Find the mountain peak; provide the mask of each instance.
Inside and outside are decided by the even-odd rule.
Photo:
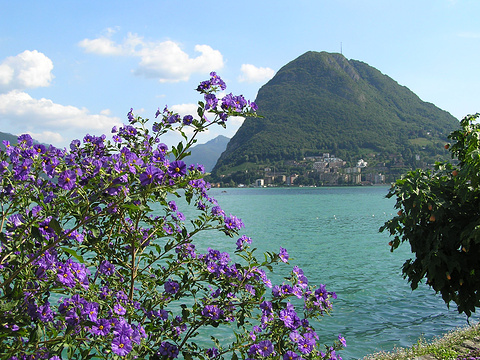
[[[214,178],[222,177],[248,173],[248,180],[253,182],[260,173],[260,169],[272,164],[289,172],[289,164],[309,156],[317,156],[323,153],[333,153],[350,163],[356,163],[360,158],[375,154],[376,158],[368,163],[389,163],[392,156],[401,157],[406,167],[419,166],[419,158],[428,163],[446,154],[441,150],[448,134],[458,127],[458,120],[446,112],[429,103],[424,102],[408,89],[364,62],[346,59],[342,54],[309,51],[282,67],[271,80],[260,89],[255,100],[259,108],[258,113],[265,118],[247,118],[230,142],[212,172]]]

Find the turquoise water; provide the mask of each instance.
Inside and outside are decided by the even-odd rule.
[[[328,290],[337,292],[338,298],[334,303],[332,315],[323,318],[316,328],[322,342],[330,345],[339,333],[346,336],[348,347],[340,353],[344,359],[357,359],[374,352],[392,350],[395,346],[408,347],[415,343],[419,337],[431,339],[459,326],[466,326],[466,317],[457,313],[453,306],[450,311],[440,297],[424,285],[413,292],[401,274],[401,266],[411,255],[407,243],[391,254],[388,234],[378,232],[379,227],[397,212],[393,208],[394,200],[385,198],[388,187],[368,187],[300,188],[254,188],[232,189],[212,189],[210,193],[227,213],[231,213],[242,219],[246,226],[244,233],[253,238],[253,245],[260,250],[278,251],[280,246],[286,248],[292,259],[289,266],[277,268],[275,275],[281,280],[281,276],[287,274],[292,265],[297,265],[303,269],[311,284],[326,284]],[[228,247],[236,240],[220,236],[205,239],[204,245],[215,247]]]

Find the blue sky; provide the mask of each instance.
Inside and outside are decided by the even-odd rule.
[[[207,79],[210,71],[216,71],[227,83],[226,93],[242,94],[253,101],[258,91],[281,67],[308,51],[342,52],[348,58],[365,62],[412,90],[423,100],[433,103],[458,118],[480,111],[479,95],[480,73],[480,31],[478,25],[480,1],[474,0],[357,0],[324,1],[320,0],[275,1],[247,0],[237,2],[201,0],[112,1],[90,0],[0,1],[0,131],[18,134],[28,132],[38,140],[63,147],[86,134],[109,134],[112,126],[124,123],[130,107],[140,116],[153,118],[156,110],[166,105],[182,114],[194,112],[195,105],[200,98],[194,90],[200,81]],[[219,127],[202,135],[198,141],[202,143],[221,134],[231,137],[242,123],[242,119],[230,119],[226,130]]]

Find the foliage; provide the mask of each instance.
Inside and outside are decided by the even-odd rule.
[[[436,146],[445,142],[449,133],[458,128],[458,119],[430,104],[422,101],[413,93],[376,69],[362,62],[347,59],[340,54],[331,54],[323,52],[307,52],[280,69],[275,76],[259,90],[256,101],[264,118],[247,118],[230,142],[212,172],[215,181],[220,181],[220,175],[229,175],[231,168],[245,162],[245,154],[251,159],[255,157],[263,164],[266,159],[277,163],[290,160],[300,161],[306,156],[317,156],[323,153],[331,153],[344,159],[351,158],[350,167],[367,154],[375,154],[375,161],[382,163],[388,161],[391,156],[398,157],[408,149],[412,155],[403,159],[410,169],[415,168],[415,155],[420,155],[422,161],[433,163],[437,160],[446,160],[448,154],[442,147]],[[410,140],[423,139],[421,144]],[[430,145],[434,151],[430,151],[426,145]]]
[[[395,207],[399,209],[398,215],[384,224],[379,231],[387,231],[395,237],[390,244],[392,251],[405,241],[409,242],[415,258],[407,260],[403,266],[403,273],[410,282],[414,290],[424,277],[428,285],[441,294],[444,301],[448,304],[452,301],[456,304],[459,312],[470,316],[480,304],[480,168],[480,125],[474,122],[480,115],[476,114],[465,117],[461,122],[461,129],[453,132],[448,136],[454,143],[446,145],[455,161],[442,163],[437,163],[434,171],[414,170],[396,182],[386,197],[396,197]]]
[[[201,83],[197,89],[205,99],[199,103],[196,119],[191,114],[182,118],[167,108],[157,111],[151,130],[147,127],[149,120],[134,116],[132,109],[128,114],[128,124],[113,130],[113,140],[89,135],[72,142],[68,151],[33,143],[29,135],[19,136],[17,147],[6,143],[6,150],[0,153],[0,203],[2,214],[0,241],[0,359],[108,359],[127,358],[171,359],[180,356],[185,359],[262,358],[306,359],[333,358],[346,341],[340,335],[335,344],[320,352],[319,339],[309,321],[329,312],[334,293],[326,291],[325,286],[312,286],[301,269],[295,266],[283,284],[273,286],[266,273],[279,261],[288,262],[288,251],[280,247],[280,253],[266,252],[260,261],[250,246],[252,239],[238,233],[243,226],[241,219],[225,212],[208,193],[209,185],[203,180],[203,165],[187,165],[184,161],[198,133],[213,125],[225,126],[229,116],[255,116],[256,105],[230,93],[219,100],[215,93],[225,89],[225,83],[213,72],[210,79]],[[202,249],[202,234],[217,231],[229,237],[239,236],[234,255],[212,248]],[[167,131],[179,131],[184,140],[170,150],[160,140]],[[189,222],[177,203],[183,199],[193,214]]]
[[[432,356],[436,359],[441,359],[448,360],[452,359],[461,360],[476,360],[478,355],[478,351],[472,350],[472,345],[478,343],[480,332],[480,326],[477,322],[477,324],[455,329],[445,334],[441,337],[433,339],[433,341],[429,342],[422,338],[417,341],[417,343],[409,348],[397,348],[390,352],[380,352],[365,356],[362,360],[402,360],[419,359],[428,355]]]

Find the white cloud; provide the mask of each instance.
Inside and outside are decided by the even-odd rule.
[[[266,67],[257,67],[251,64],[242,64],[241,69],[242,74],[239,78],[239,82],[247,82],[251,83],[258,82],[262,82],[270,80],[274,76],[275,72],[273,69]]]
[[[31,51],[27,50],[17,55],[6,58],[0,65],[0,91],[8,91],[14,89],[21,89],[43,87],[49,86],[54,77],[52,73],[53,65],[52,61],[42,53],[35,50]]]
[[[241,127],[241,126],[245,120],[245,118],[244,117],[236,116],[231,116],[233,117],[229,117],[227,121],[232,127],[237,128],[237,129]]]
[[[106,36],[102,36],[96,39],[84,39],[78,44],[88,52],[102,55],[125,56],[131,56],[140,58],[138,66],[133,73],[138,76],[157,79],[161,82],[172,82],[187,81],[193,73],[200,73],[220,70],[224,64],[222,55],[218,50],[214,50],[209,45],[196,45],[194,49],[199,55],[195,57],[191,57],[181,48],[179,44],[169,40],[165,41],[147,42],[137,35],[129,33],[122,43],[118,44],[113,41],[110,37],[113,33],[111,30]]]
[[[37,140],[44,141],[51,139],[57,141],[61,138],[60,133],[71,130],[86,131],[92,131],[104,133],[109,133],[112,127],[121,125],[122,123],[118,118],[108,116],[105,110],[100,114],[90,114],[86,108],[80,108],[58,104],[48,99],[43,98],[38,100],[33,98],[28,94],[19,90],[13,90],[5,94],[0,94],[0,119],[9,123],[14,123],[16,128],[34,133],[39,136]]]
[[[0,64],[0,86],[5,87],[13,80],[14,73],[14,69],[9,66],[10,65],[5,64],[1,63],[3,64]]]
[[[85,39],[78,44],[82,47],[86,49],[84,50],[89,53],[93,53],[103,55],[123,55],[123,49],[119,46],[115,44],[112,40],[104,37],[100,38],[94,39],[93,40]]]
[[[37,133],[29,131],[27,133],[31,135],[34,139],[42,143],[49,144],[56,144],[63,143],[65,139],[64,139],[62,135],[58,133],[50,131],[44,131],[40,133]]]
[[[109,28],[108,34],[106,36],[102,36],[96,39],[85,39],[79,42],[79,46],[84,48],[86,52],[91,53],[102,55],[110,55],[114,56],[125,55],[135,55],[135,50],[137,46],[143,44],[142,38],[134,34],[129,33],[126,38],[122,44],[116,44],[110,37],[115,32]]]
[[[198,105],[191,103],[193,104],[179,104],[169,107],[169,110],[179,114],[180,116],[191,115],[195,117],[197,117],[197,111]],[[162,110],[164,109],[159,109]]]

